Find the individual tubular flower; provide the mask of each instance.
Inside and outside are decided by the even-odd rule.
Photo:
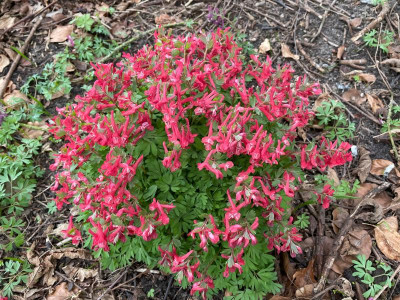
[[[64,236],[72,239],[72,243],[73,245],[77,245],[82,241],[82,237],[80,232],[74,225],[72,220],[73,218],[71,215],[69,219],[69,224],[67,229],[61,231],[64,235]]]
[[[221,232],[217,227],[215,223],[214,219],[212,215],[209,215],[209,220],[205,222],[198,223],[195,219],[194,223],[198,226],[195,229],[191,231],[188,235],[195,239],[195,235],[198,234],[201,241],[200,244],[200,248],[201,248],[206,252],[208,251],[207,244],[208,240],[209,240],[214,244],[218,243],[219,241],[219,236]]]

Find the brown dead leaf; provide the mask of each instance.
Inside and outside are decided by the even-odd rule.
[[[312,284],[317,282],[315,278],[314,271],[314,259],[311,259],[308,264],[306,268],[298,269],[293,276],[295,286],[298,288],[303,287],[309,284]]]
[[[17,90],[13,90],[13,91],[4,97],[3,101],[6,106],[12,107],[15,109],[19,108],[22,104],[27,102],[28,100],[27,96],[19,91]]]
[[[400,45],[389,45],[388,48],[388,53],[391,58],[395,58],[400,59]]]
[[[343,93],[342,97],[345,101],[349,101],[357,104],[360,105],[366,101],[367,99],[364,93],[362,93],[356,89],[351,89]]]
[[[315,101],[312,109],[313,109],[314,112],[317,112],[317,109],[321,106],[323,102],[326,102],[330,100],[331,98],[329,94],[325,92],[318,96],[318,97]]]
[[[12,17],[7,14],[6,14],[1,17],[0,18],[0,30],[5,30],[11,28],[15,22],[16,18],[14,17]]]
[[[74,290],[69,291],[68,288],[67,283],[65,282],[60,283],[62,284],[57,285],[53,293],[49,294],[49,295],[47,298],[47,300],[56,300],[69,299],[73,299],[77,297],[77,295],[72,291]]]
[[[307,285],[302,287],[298,289],[297,289],[295,294],[296,298],[305,298],[309,299],[313,294],[314,286],[317,284],[309,284]]]
[[[383,220],[375,229],[375,237],[378,247],[384,255],[388,258],[393,260],[400,261],[400,235],[398,232],[398,221],[396,216],[392,216]]]
[[[96,269],[87,269],[76,267],[69,265],[66,266],[62,268],[65,273],[67,274],[70,279],[77,279],[81,282],[83,282],[85,279],[90,278],[96,277],[98,274],[98,270]]]
[[[371,169],[370,173],[377,176],[383,176],[386,170],[387,173],[389,170],[389,174],[392,174],[392,172],[398,177],[400,177],[400,173],[398,169],[394,166],[394,163],[388,160],[382,159],[374,159],[376,160],[372,160]]]
[[[333,221],[332,223],[333,231],[337,234],[344,223],[349,216],[349,212],[345,209],[340,207],[336,207],[332,212]]]
[[[397,296],[394,296],[393,300],[400,300],[400,295],[395,295]]]
[[[125,38],[129,35],[129,31],[126,30],[126,26],[120,23],[117,23],[113,25],[111,29],[111,34],[116,37],[121,38]]]
[[[16,52],[9,48],[5,48],[4,50],[10,59],[14,61],[15,59],[18,55]]]
[[[267,39],[265,39],[261,44],[259,47],[258,51],[260,54],[264,54],[271,50],[271,46],[269,40]]]
[[[48,127],[47,123],[44,121],[38,121],[34,122],[28,122],[27,125],[31,125],[39,128],[43,128],[43,130],[32,128],[27,127],[23,127],[22,132],[21,132],[24,137],[31,139],[36,139],[41,136],[47,131]]]
[[[370,255],[372,246],[372,240],[370,236],[367,231],[363,230],[356,229],[351,231],[347,234],[339,251],[339,254],[332,267],[332,270],[338,274],[343,274],[344,271],[353,265],[352,260],[356,259],[356,255],[362,254],[368,259]]]
[[[334,182],[334,186],[338,186],[340,185],[340,181],[338,176],[335,170],[329,167],[327,169],[327,178],[333,181]]]
[[[4,55],[0,54],[0,74],[4,69],[4,68],[8,66],[10,62],[10,60]]]
[[[357,174],[360,180],[360,183],[364,183],[370,172],[371,168],[372,161],[370,157],[370,152],[364,148],[363,147],[359,147],[358,152],[359,150],[359,161],[358,165],[356,169]]]
[[[345,49],[345,47],[346,46],[342,45],[338,48],[337,53],[337,59],[342,59]]]
[[[366,94],[367,99],[373,113],[375,114],[384,113],[385,109],[385,106],[381,100],[375,95]]]
[[[358,75],[360,79],[361,80],[368,83],[373,83],[377,80],[376,79],[375,75],[367,73],[362,73],[358,74]]]
[[[295,60],[299,60],[299,55],[296,55],[292,53],[288,45],[287,45],[283,43],[281,43],[281,46],[282,56],[286,58],[291,58]]]
[[[161,14],[155,17],[155,23],[158,25],[164,25],[174,23],[178,22],[176,21],[178,20],[174,17],[168,16],[170,15],[163,13],[165,14]]]
[[[291,297],[287,297],[278,295],[275,295],[270,298],[268,299],[271,300],[289,300],[293,299]]]
[[[358,204],[364,196],[368,194],[371,190],[377,187],[377,185],[372,183],[369,183],[365,182],[359,186],[359,188],[354,196],[358,199],[354,199],[352,204],[353,206]],[[386,191],[382,191],[382,192],[376,195],[372,200],[384,208],[388,207],[391,204],[392,200],[390,196],[388,195]]]
[[[67,25],[63,26],[57,26],[52,32],[50,36],[50,42],[55,43],[63,42],[67,40],[68,36],[70,36],[71,35],[74,28],[74,26],[72,25]]]
[[[356,28],[361,25],[362,22],[362,18],[353,18],[355,19],[351,19],[350,22],[349,22],[352,28]]]

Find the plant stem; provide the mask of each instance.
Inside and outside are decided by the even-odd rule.
[[[388,115],[386,123],[387,123],[388,133],[392,147],[393,151],[397,161],[399,162],[400,160],[398,152],[396,146],[394,142],[393,136],[391,130],[391,124],[392,120],[391,118],[392,114],[393,100],[393,93],[391,92]]]

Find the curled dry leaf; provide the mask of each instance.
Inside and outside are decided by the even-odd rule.
[[[363,81],[369,83],[373,83],[377,80],[376,79],[375,75],[367,73],[362,73],[358,74],[358,75],[361,81]]]
[[[14,17],[12,17],[7,14],[6,14],[1,17],[0,18],[0,30],[6,30],[12,27],[15,22],[16,18]]]
[[[38,121],[34,122],[29,122],[26,124],[41,128],[45,129],[43,130],[35,129],[27,127],[23,127],[22,132],[21,132],[24,137],[31,139],[36,139],[41,136],[45,133],[48,127],[47,123],[44,121]]]
[[[372,161],[370,157],[370,152],[364,148],[363,147],[359,147],[358,152],[359,150],[359,162],[356,171],[361,183],[364,183],[370,172],[371,168]]]
[[[330,100],[331,98],[329,94],[325,92],[318,96],[318,97],[315,101],[312,109],[313,109],[314,112],[317,112],[317,109],[321,106],[323,102],[326,102]]]
[[[313,291],[316,284],[309,284],[296,290],[295,297],[296,295],[296,299],[304,299],[302,298],[310,299],[313,295]],[[322,298],[325,299],[327,298]]]
[[[365,256],[368,259],[371,253],[372,244],[372,240],[370,236],[367,231],[363,230],[356,229],[349,232],[346,236],[340,249],[338,254],[339,254],[332,267],[332,270],[336,273],[340,275],[347,269],[353,265],[352,260],[356,259],[356,256],[360,254]]]
[[[267,39],[265,39],[261,44],[258,49],[259,53],[264,54],[271,50],[271,46],[269,40]]]
[[[370,106],[373,113],[376,114],[380,114],[385,113],[386,110],[384,105],[381,99],[380,99],[375,95],[366,94],[367,100]]]
[[[50,42],[55,43],[63,42],[67,40],[68,36],[70,36],[72,33],[74,26],[72,25],[66,25],[64,26],[57,26],[52,32],[50,36]]]
[[[375,199],[367,199],[363,202],[361,210],[357,215],[355,219],[364,221],[371,224],[375,224],[384,218],[383,206],[378,203]],[[386,207],[390,205],[391,199],[389,203],[385,205]]]
[[[366,195],[372,190],[377,187],[377,185],[372,183],[368,183],[366,182],[362,184],[361,184],[358,189],[356,194],[354,195],[357,199],[353,199],[353,203],[350,205],[357,205],[365,195]],[[376,195],[372,200],[379,205],[384,208],[388,207],[391,204],[392,200],[390,196],[388,195],[386,191],[382,191],[382,192]]]
[[[385,175],[394,174],[398,177],[400,177],[400,173],[398,169],[394,166],[394,163],[388,160],[382,159],[376,159],[372,161],[370,173],[377,176],[381,176]],[[388,172],[389,170],[389,174],[385,174],[385,172]]]
[[[345,49],[345,47],[346,46],[342,45],[338,48],[337,53],[337,59],[342,59]]]
[[[336,171],[333,169],[329,167],[327,169],[327,178],[333,181],[334,182],[334,186],[338,186],[340,185],[340,181]]]
[[[10,59],[14,61],[15,59],[18,55],[16,52],[9,48],[5,48],[4,50]]]
[[[96,277],[98,274],[98,270],[96,269],[88,269],[76,267],[69,265],[66,266],[62,268],[66,275],[71,279],[77,279],[81,282],[83,282],[85,279],[90,278]]]
[[[398,221],[396,216],[392,216],[381,221],[379,225],[375,229],[375,237],[378,247],[384,255],[388,258],[393,260],[400,261],[400,235],[398,232]]]
[[[178,20],[174,17],[168,16],[170,15],[163,13],[165,14],[161,14],[155,17],[155,23],[158,25],[163,25],[172,23],[176,23],[177,21]]]
[[[54,300],[69,299],[73,299],[77,297],[77,296],[74,292],[74,290],[69,290],[66,282],[62,282],[61,284],[57,285],[53,293],[49,294],[49,295],[47,298],[47,300]]]
[[[356,28],[360,26],[362,22],[362,18],[354,18],[349,21],[349,22],[352,28]]]
[[[346,296],[350,297],[354,297],[354,292],[352,289],[352,285],[350,281],[343,277],[340,278],[339,277],[336,283],[337,287],[337,289],[340,291]]]
[[[389,58],[391,59],[387,59],[381,62],[381,65],[389,65],[393,71],[400,72],[400,58]]]
[[[292,53],[288,45],[287,45],[283,43],[281,43],[281,46],[282,56],[286,58],[291,58],[295,60],[299,60],[299,55],[296,55]]]
[[[10,62],[10,61],[7,57],[7,56],[0,54],[0,74],[4,69],[4,68],[8,66]]]
[[[334,209],[332,213],[333,221],[332,223],[333,231],[337,234],[346,220],[349,216],[349,212],[345,209],[341,207],[338,207]]]
[[[17,109],[24,103],[28,101],[28,99],[26,95],[17,90],[13,90],[13,91],[4,97],[3,101],[5,105],[11,107],[15,109]]]
[[[359,105],[363,104],[367,99],[364,93],[361,92],[356,89],[351,89],[343,93],[342,97],[345,101],[349,101],[355,103]]]
[[[126,26],[125,26],[121,23],[117,23],[113,25],[111,29],[111,34],[116,37],[121,38],[125,38],[129,35],[129,31],[126,30]]]
[[[315,278],[314,271],[314,259],[311,259],[308,264],[306,268],[298,269],[293,276],[295,286],[298,288],[303,287],[309,284],[312,284],[317,282]]]

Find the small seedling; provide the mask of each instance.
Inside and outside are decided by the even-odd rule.
[[[326,131],[326,136],[330,139],[338,139],[338,141],[343,141],[354,137],[355,125],[353,122],[349,122],[346,116],[343,112],[345,106],[340,102],[332,100],[321,103],[323,104],[317,108],[316,116],[320,126],[323,126]]]
[[[297,217],[297,219],[294,223],[294,225],[300,228],[300,229],[304,229],[308,227],[310,223],[309,220],[309,214],[308,216],[305,212]]]
[[[379,36],[378,32],[374,29],[373,29],[364,36],[363,39],[366,45],[370,47],[378,47],[387,54],[389,50],[388,48],[394,41],[394,33],[390,31],[386,30],[382,31],[382,32]]]
[[[373,265],[372,261],[368,260],[364,255],[358,255],[357,260],[353,260],[355,271],[352,275],[356,277],[360,278],[362,283],[366,284],[368,290],[362,294],[365,298],[374,297],[386,284],[389,288],[392,286],[392,282],[390,281],[390,277],[393,273],[391,267],[381,262],[376,261],[376,269]],[[373,277],[373,272],[377,271],[377,268],[382,270],[384,274],[380,274]]]

